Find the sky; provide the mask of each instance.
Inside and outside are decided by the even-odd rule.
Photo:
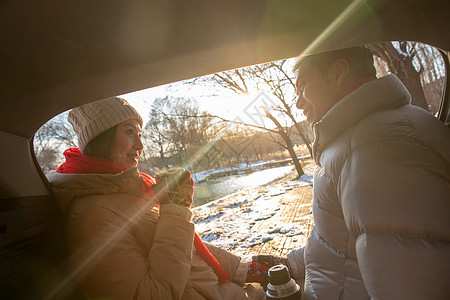
[[[169,84],[121,95],[126,100],[140,112],[145,122],[147,122],[151,104],[156,98],[160,98],[168,96],[176,98],[177,97],[186,97],[194,99],[198,103],[201,110],[207,111],[213,114],[228,118],[233,119],[241,114],[245,104],[249,101],[249,96],[243,95],[239,95],[226,91],[215,91],[207,87],[183,85],[183,83],[173,85]]]
[[[199,105],[200,109],[229,120],[236,120],[247,123],[260,126],[274,127],[273,123],[265,117],[262,107],[267,108],[276,117],[281,114],[272,110],[269,105],[279,105],[279,100],[269,93],[258,90],[255,84],[249,81],[247,83],[250,94],[246,95],[239,94],[227,89],[202,80],[195,80],[195,84],[191,84],[193,80],[187,80],[142,90],[126,94],[119,96],[125,99],[141,113],[145,124],[148,120],[151,104],[156,98],[162,98],[168,96],[172,98],[190,98],[196,101]],[[294,108],[294,114],[297,113],[297,120],[300,121],[306,119],[300,111]],[[292,69],[295,58],[287,61],[285,65],[287,69]]]
[[[133,106],[137,109],[144,119],[144,123],[147,123],[151,105],[155,99],[168,96],[173,97],[185,97],[194,99],[199,105],[201,110],[231,120],[237,120],[255,125],[262,126],[266,125],[270,127],[273,126],[264,116],[262,108],[271,103],[277,103],[277,100],[270,95],[261,91],[257,91],[253,94],[245,95],[240,95],[220,87],[215,88],[206,86],[193,86],[184,82],[181,82],[173,84],[169,84],[121,95],[125,99]],[[298,120],[302,120],[301,116]]]
[[[249,89],[254,92],[247,95],[241,95],[222,87],[214,85],[202,80],[198,80],[196,85],[191,84],[190,81],[182,81],[170,84],[163,85],[118,96],[127,100],[132,106],[136,108],[143,118],[144,124],[148,122],[152,102],[158,98],[163,98],[169,96],[169,98],[189,98],[197,102],[201,111],[206,111],[210,113],[232,121],[237,121],[270,128],[276,127],[269,119],[265,117],[262,107],[267,107],[268,104],[278,104],[278,100],[272,98],[270,94],[259,91],[254,87]],[[304,118],[299,110],[295,110],[299,114],[296,120],[300,121]],[[276,117],[281,113],[272,111],[272,114]],[[64,119],[67,120],[67,112],[64,112]],[[280,122],[284,125],[293,125]],[[280,117],[276,119],[282,120]],[[66,147],[66,144],[61,147]],[[56,116],[54,119],[60,117]]]

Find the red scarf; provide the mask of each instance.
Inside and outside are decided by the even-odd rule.
[[[109,160],[93,157],[83,155],[78,148],[70,148],[63,152],[66,160],[57,170],[58,173],[75,174],[116,174],[127,170],[127,168],[116,162]],[[194,245],[198,253],[208,264],[214,271],[218,277],[219,283],[222,284],[226,282],[231,282],[231,277],[223,268],[214,256],[210,252],[196,232],[194,238]],[[155,179],[149,175],[141,172],[139,172],[140,176],[144,181],[143,192],[149,193],[153,196],[150,187],[156,183]]]

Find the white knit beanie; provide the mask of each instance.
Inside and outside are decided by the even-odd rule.
[[[103,132],[112,127],[124,121],[131,119],[137,119],[142,128],[143,125],[143,121],[139,113],[123,99],[116,97],[90,103],[73,109],[69,113],[68,120],[72,125],[78,137],[80,150],[83,154],[88,143]]]

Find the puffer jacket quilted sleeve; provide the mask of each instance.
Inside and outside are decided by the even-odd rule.
[[[427,112],[410,104],[410,96],[406,88],[396,76],[392,74],[365,84],[341,100],[314,126],[315,136],[313,156],[317,165],[314,176],[314,189],[313,212],[315,225],[304,249],[292,252],[288,256],[289,265],[296,275],[301,277],[304,269],[305,289],[302,300],[315,299],[447,299],[450,294],[450,209],[450,131],[438,120]]]
[[[450,151],[447,129],[439,125],[438,121],[418,108],[408,105],[391,112],[378,113],[358,124],[351,139],[352,151],[344,163],[339,181],[338,190],[345,220],[350,233],[356,237],[356,254],[363,279],[370,296],[375,299],[444,299],[449,296],[450,256],[450,194],[449,190],[450,174]]]
[[[308,241],[304,256],[306,269],[305,299],[361,299],[369,297],[373,299],[448,299],[450,270],[450,131],[442,123],[427,112],[411,105],[408,91],[395,75],[390,75],[364,85],[337,104],[315,127],[314,157],[318,166],[315,174],[313,211],[316,226]],[[329,292],[335,288],[334,296]]]
[[[304,280],[305,274],[305,269],[304,252],[304,248],[300,248],[292,251],[287,255],[287,261],[290,272],[291,277],[295,279],[296,280]]]

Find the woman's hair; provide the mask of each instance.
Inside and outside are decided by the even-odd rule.
[[[84,155],[89,156],[105,159],[110,159],[110,152],[114,141],[116,130],[118,126],[117,124],[103,132],[99,135],[90,141],[86,146],[84,151]]]

